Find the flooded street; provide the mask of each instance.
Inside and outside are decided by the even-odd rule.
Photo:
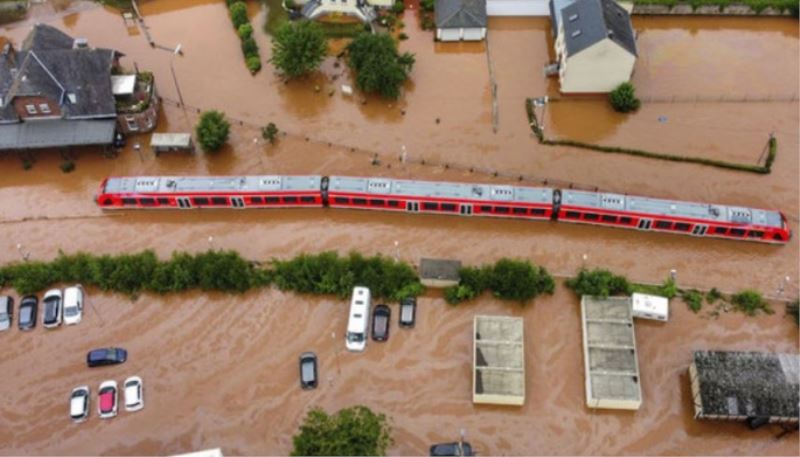
[[[254,77],[248,73],[222,0],[151,0],[140,4],[153,41],[165,47],[183,46],[183,57],[150,46],[139,28],[127,28],[116,10],[76,1],[59,9],[43,4],[32,20],[0,28],[0,37],[19,45],[36,19],[125,54],[124,65],[153,71],[165,103],[158,131],[192,131],[199,109],[222,109],[233,121],[230,144],[217,155],[151,154],[146,136],[135,138],[117,158],[105,158],[95,150],[75,150],[76,171],[62,174],[58,152],[37,152],[32,170],[24,171],[17,155],[0,156],[0,263],[21,260],[17,244],[34,259],[52,259],[59,250],[119,253],[150,248],[165,257],[175,250],[235,249],[258,261],[330,249],[394,255],[415,264],[421,256],[457,258],[468,264],[491,262],[503,256],[525,257],[562,276],[583,267],[603,266],[638,281],[660,282],[675,268],[681,287],[755,288],[773,296],[787,275],[786,295],[797,296],[799,207],[798,22],[790,19],[634,17],[641,57],[633,77],[644,107],[628,117],[610,112],[604,100],[561,100],[548,104],[545,121],[548,136],[755,163],[772,131],[779,141],[778,157],[769,176],[539,145],[530,133],[523,99],[558,92],[541,72],[549,58],[549,21],[544,18],[490,18],[487,44],[433,44],[431,32],[419,30],[413,10],[405,13],[407,39],[399,50],[415,52],[417,62],[399,102],[341,93],[340,84],[352,84],[343,60],[337,65],[338,40],[318,75],[286,84],[272,72],[269,39],[261,29],[270,12],[252,1],[250,11],[265,68]],[[486,298],[452,309],[434,291],[421,298],[417,326],[411,331],[394,327],[388,344],[370,343],[364,355],[344,351],[345,302],[264,290],[240,296],[196,293],[165,297],[145,295],[136,300],[89,290],[92,305],[79,327],[1,334],[0,454],[167,454],[220,446],[226,455],[287,454],[301,417],[314,405],[331,410],[362,403],[393,418],[393,455],[424,454],[431,443],[456,440],[461,427],[480,454],[797,455],[798,433],[776,440],[777,429],[747,430],[744,425],[694,421],[686,372],[694,349],[797,351],[798,330],[778,306],[774,315],[749,318],[728,313],[713,321],[691,313],[675,299],[669,324],[638,322],[636,331],[644,404],[638,412],[593,412],[585,407],[579,306],[576,298],[562,288],[524,309]],[[101,213],[92,200],[102,179],[108,175],[213,174],[311,174],[369,175],[476,182],[541,184],[544,179],[624,193],[779,209],[787,215],[795,237],[783,247],[551,223],[321,210]],[[523,408],[476,407],[471,404],[472,319],[475,313],[524,316],[526,329],[527,402]],[[69,423],[66,399],[72,387],[126,377],[137,374],[145,380],[145,410],[101,422],[94,412],[84,424]],[[125,346],[131,354],[127,364],[89,371],[83,363],[86,350],[107,345]],[[298,389],[297,355],[309,349],[319,356],[322,385],[313,392]],[[264,144],[258,128],[272,121],[285,133],[275,146]],[[685,98],[747,96],[760,101],[656,101],[672,95]],[[497,133],[493,132],[491,72],[497,84]],[[180,108],[172,67],[186,107]],[[411,163],[397,160],[404,145]]]

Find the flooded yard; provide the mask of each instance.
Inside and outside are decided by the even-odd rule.
[[[140,28],[126,26],[116,10],[76,1],[58,10],[44,4],[30,21],[0,28],[0,38],[19,44],[36,19],[96,45],[121,50],[124,65],[153,71],[165,102],[158,131],[192,131],[199,109],[222,109],[233,122],[230,145],[216,155],[152,154],[147,136],[135,137],[117,158],[105,158],[95,150],[75,150],[77,170],[63,175],[58,152],[38,152],[32,170],[24,171],[16,155],[0,156],[0,262],[18,261],[23,250],[34,259],[52,259],[59,250],[118,253],[149,248],[166,257],[174,250],[236,249],[259,261],[328,249],[395,255],[412,263],[425,256],[458,258],[472,265],[508,256],[528,258],[557,274],[572,274],[582,266],[604,266],[638,281],[659,282],[676,268],[679,286],[717,287],[728,292],[751,286],[773,296],[787,275],[791,282],[784,293],[797,295],[799,236],[783,247],[550,223],[320,210],[102,213],[91,200],[103,178],[110,175],[208,174],[343,174],[498,183],[541,185],[546,178],[617,192],[780,209],[796,232],[799,225],[798,101],[645,103],[640,112],[627,117],[611,113],[603,100],[552,102],[545,120],[547,135],[755,163],[772,131],[780,147],[772,173],[764,176],[537,144],[531,134],[524,111],[524,98],[558,92],[541,71],[549,58],[549,21],[541,18],[491,18],[487,44],[434,44],[431,32],[419,30],[413,10],[405,13],[407,39],[399,50],[415,52],[417,62],[399,102],[341,93],[341,84],[353,84],[344,63],[334,56],[344,43],[337,40],[319,75],[285,84],[269,65],[270,39],[261,29],[270,15],[262,2],[252,2],[250,11],[265,68],[250,76],[222,0],[150,0],[140,6],[153,41],[169,49],[181,44],[182,57],[149,45]],[[418,326],[410,331],[395,329],[388,344],[370,344],[365,355],[344,352],[345,304],[335,299],[299,296],[267,290],[236,296],[197,294],[163,297],[145,295],[136,300],[90,291],[93,305],[80,327],[0,335],[7,349],[0,357],[0,372],[9,373],[0,391],[0,454],[166,454],[220,446],[225,454],[286,454],[302,415],[313,405],[332,410],[361,402],[392,417],[395,430],[392,455],[424,454],[431,442],[456,440],[460,427],[481,454],[628,454],[789,455],[797,452],[798,434],[776,441],[774,428],[748,432],[743,425],[697,422],[693,418],[686,369],[694,349],[797,351],[797,327],[778,310],[773,316],[747,318],[729,313],[714,321],[692,314],[677,300],[668,324],[636,323],[644,403],[636,413],[596,412],[584,407],[579,308],[574,296],[562,289],[522,310],[487,298],[452,309],[434,291],[422,299]],[[798,28],[796,19],[634,18],[641,56],[633,79],[642,97],[747,94],[797,94]],[[522,408],[476,407],[470,402],[471,324],[474,313],[523,315],[526,327],[527,404]],[[71,387],[135,374],[144,377],[147,405],[142,412],[76,425],[67,422],[66,399]],[[87,349],[120,344],[132,352],[127,364],[97,371],[82,365]],[[311,349],[320,356],[322,385],[314,392],[301,392],[297,380],[297,355]],[[258,128],[272,121],[285,133],[274,146],[264,144]],[[497,84],[497,132],[493,132],[492,74]],[[410,163],[397,160],[405,145]],[[186,107],[178,107],[178,83]]]

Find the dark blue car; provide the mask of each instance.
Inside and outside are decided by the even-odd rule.
[[[118,364],[125,362],[127,358],[127,352],[125,349],[112,347],[110,348],[103,348],[90,351],[87,355],[87,365],[90,367],[94,367]]]

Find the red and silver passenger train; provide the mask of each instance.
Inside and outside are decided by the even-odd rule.
[[[618,194],[538,187],[440,182],[358,177],[313,175],[309,176],[264,176],[190,177],[186,176],[112,177],[103,181],[96,201],[102,209],[147,209],[328,207],[371,210],[544,220],[589,224],[708,237],[782,244],[789,242],[791,232],[783,214],[777,211],[669,200]]]

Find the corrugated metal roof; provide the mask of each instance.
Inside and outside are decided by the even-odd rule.
[[[321,176],[316,175],[302,176],[266,176],[201,176],[197,177],[187,176],[143,177],[121,177],[109,178],[106,184],[105,192],[112,193],[169,193],[192,192],[239,191],[247,192],[268,191],[320,191]]]
[[[68,120],[55,119],[51,120],[40,120],[4,125],[0,125],[0,150],[33,149],[69,146],[92,145],[109,145],[113,142],[116,122],[114,119],[106,120]]]

